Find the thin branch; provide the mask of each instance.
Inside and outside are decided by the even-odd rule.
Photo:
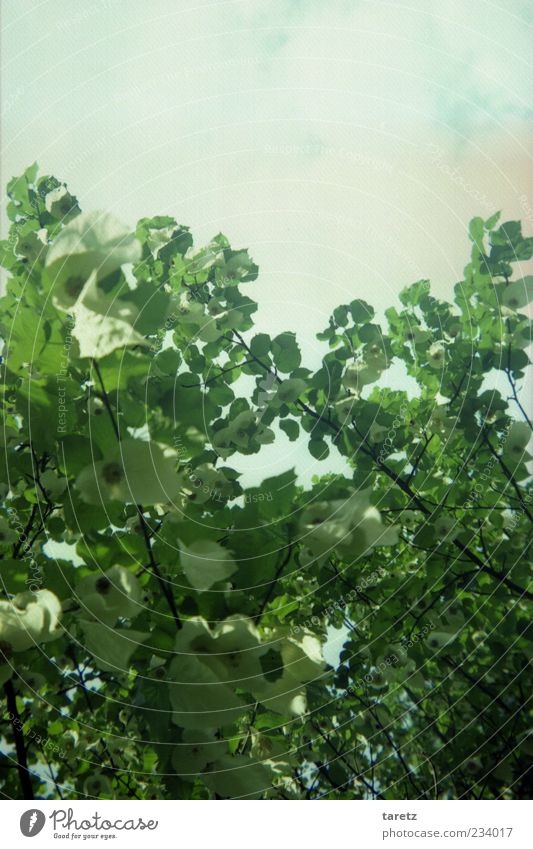
[[[329,738],[329,734],[327,735],[313,722],[311,722],[313,729],[318,732],[325,742],[333,752],[337,758],[346,766],[355,779],[360,780],[375,796],[375,790],[373,784],[371,784],[364,778],[362,773],[357,770],[348,760],[344,754],[336,748]]]
[[[433,515],[433,511],[428,508],[422,499],[411,487],[409,481],[405,480],[385,463],[376,453],[369,444],[365,436],[359,432],[354,422],[353,428],[361,440],[361,451],[374,460],[377,465],[409,498],[427,516]],[[483,561],[470,549],[455,539],[454,545],[461,550],[469,560],[477,565],[480,571],[485,573],[496,579],[500,583],[504,584],[522,597],[533,600],[533,594],[510,579],[506,576],[499,573]],[[295,403],[312,417],[328,426],[338,438],[343,431],[333,423],[330,418],[326,418],[321,414],[313,410],[303,402],[298,399]],[[255,362],[268,372],[273,375],[278,382],[282,382],[278,375],[273,372],[267,364],[253,354],[241,335],[237,331],[233,331],[240,343],[248,352]],[[510,478],[526,514],[531,517],[522,499],[521,494],[514,481]],[[455,398],[461,388],[462,382],[456,392]]]
[[[10,680],[4,684],[8,712],[13,717],[12,722],[16,750],[18,771],[21,787],[23,794],[22,798],[33,800],[34,796],[31,779],[31,775],[28,769],[27,760],[27,754],[23,731],[23,727],[18,710],[13,682]]]
[[[384,734],[397,756],[404,771],[405,776],[415,792],[419,797],[423,795],[414,780],[411,768],[409,766],[406,762],[401,752],[401,747],[397,746],[388,730],[383,724],[378,716],[370,704],[365,702],[360,696],[355,697],[365,706],[375,721],[377,726]]]
[[[459,395],[465,380],[467,376],[466,370],[463,374],[458,386],[456,388],[452,381],[450,381],[452,386],[454,390],[454,393],[449,402],[448,406],[451,406],[455,401]]]
[[[485,433],[483,436],[485,444],[487,445],[491,453],[498,462],[506,477],[515,491],[519,502],[525,514],[527,515],[531,522],[533,522],[533,516],[529,511],[527,506],[523,499],[520,489],[511,472],[506,465],[501,457],[494,448],[487,435]]]
[[[41,752],[46,763],[50,777],[55,786],[58,795],[61,800],[65,799],[64,798],[61,789],[60,785],[58,783],[57,778],[54,772],[51,764],[47,756],[43,746],[41,746]]]
[[[280,563],[272,580],[269,585],[267,592],[261,604],[259,612],[259,616],[262,615],[267,605],[272,597],[277,583],[283,571],[290,559],[292,552],[292,546],[289,542],[287,553]]]
[[[142,505],[136,505],[145,543],[145,547],[148,554],[151,570],[155,576],[164,595],[176,625],[177,630],[182,629],[182,623],[176,605],[172,590],[168,582],[162,575],[154,556],[150,538],[149,530],[143,512]]]
[[[236,363],[226,368],[222,369],[219,373],[208,379],[203,382],[204,387],[215,381],[219,378],[224,374],[234,370],[237,368],[241,368],[246,365],[250,364],[255,361],[252,359],[243,361],[242,363]]]
[[[13,549],[13,559],[17,559],[20,553],[23,544],[26,544],[28,539],[28,535],[33,526],[34,521],[38,510],[37,504],[34,503],[30,516],[22,534],[20,535],[18,540]],[[27,545],[25,545],[25,551],[27,551]]]
[[[102,375],[97,361],[93,358],[92,362],[99,381],[102,393],[102,400],[110,418],[118,442],[120,442],[121,438],[119,428],[104,384]]]
[[[525,420],[531,429],[533,430],[533,425],[525,410],[518,397],[516,385],[512,377],[509,369],[505,369],[505,372],[508,378],[512,391],[512,396],[514,400],[519,408]]]
[[[415,461],[412,465],[412,468],[407,480],[408,480],[409,484],[415,476],[418,470],[421,461],[431,442],[435,435],[433,434],[428,438],[425,432],[423,434],[425,441],[424,445],[420,451]]]
[[[152,548],[150,538],[150,533],[144,515],[144,509],[141,503],[136,506],[143,533],[143,536],[151,570],[154,574],[171,612],[177,629],[181,629],[182,625],[177,609],[174,597],[168,581],[163,576],[155,559]],[[93,363],[100,385],[103,403],[108,413],[118,442],[121,442],[120,432],[118,426],[98,363],[94,358]]]

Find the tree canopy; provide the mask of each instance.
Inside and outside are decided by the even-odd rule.
[[[218,234],[206,247],[195,247],[190,230],[167,215],[140,219],[134,233],[106,212],[84,212],[65,184],[32,166],[8,184],[9,235],[0,248],[8,279],[2,304],[2,481],[0,493],[0,683],[4,690],[0,779],[3,796],[17,798],[318,799],[514,798],[526,795],[532,743],[528,703],[530,569],[527,556],[533,507],[527,466],[531,424],[519,387],[530,362],[532,277],[522,275],[519,264],[533,256],[533,239],[523,237],[520,222],[475,218],[470,224],[471,254],[451,304],[432,295],[429,280],[413,282],[381,319],[359,297],[336,308],[317,337],[325,352],[318,371],[305,367],[295,332],[254,333],[253,283],[259,271],[249,254]],[[275,440],[305,443],[315,465],[312,486],[302,486],[293,468],[246,489],[239,481],[247,458]],[[328,473],[328,457],[336,452],[346,460],[346,474]],[[343,642],[338,661],[323,659],[333,633]]]

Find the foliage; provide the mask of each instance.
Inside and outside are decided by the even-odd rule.
[[[471,221],[472,255],[451,304],[433,297],[426,279],[408,287],[380,325],[371,306],[358,299],[337,308],[318,337],[327,349],[317,372],[304,367],[295,333],[253,334],[254,301],[240,291],[259,271],[245,250],[234,250],[222,234],[198,250],[188,229],[167,216],[141,219],[134,235],[107,213],[82,213],[75,197],[55,177],[39,177],[35,165],[8,184],[10,231],[0,250],[9,277],[2,303],[2,403],[3,411],[0,540],[3,599],[0,603],[0,682],[4,686],[2,792],[9,797],[72,798],[498,798],[524,795],[531,747],[525,678],[532,651],[527,633],[529,523],[532,517],[527,447],[532,427],[517,392],[529,362],[530,321],[522,310],[533,296],[531,277],[510,282],[514,264],[532,257],[533,239],[523,238],[519,222]],[[238,480],[246,459],[274,440],[305,440],[319,470],[309,491],[300,486],[292,469],[245,491]],[[344,644],[335,669],[322,659],[332,629],[344,628]],[[327,474],[326,457],[336,451],[346,460],[346,475]],[[405,369],[404,389],[387,385],[390,365]],[[498,376],[508,383],[504,394],[493,387]]]

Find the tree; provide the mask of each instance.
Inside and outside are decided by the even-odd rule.
[[[254,301],[240,292],[259,272],[246,250],[234,250],[222,234],[198,250],[188,229],[167,216],[141,219],[133,235],[108,213],[82,213],[75,197],[55,177],[39,177],[35,164],[8,185],[10,229],[1,257],[9,277],[2,305],[4,347],[1,517],[0,682],[4,689],[2,791],[7,797],[72,798],[509,798],[526,794],[532,744],[528,721],[528,560],[531,487],[526,465],[531,423],[518,391],[527,366],[531,324],[522,310],[533,296],[533,277],[511,280],[513,265],[533,256],[533,238],[523,238],[519,222],[474,219],[470,224],[471,257],[451,304],[433,297],[427,279],[406,288],[380,324],[371,306],[358,298],[337,308],[318,337],[328,350],[315,373],[303,366],[295,333],[253,334]],[[305,440],[319,470],[310,490],[300,486],[292,469],[245,490],[239,483],[241,460],[274,440]],[[322,652],[331,628],[345,628],[338,666],[326,665]],[[406,389],[387,387],[387,369],[403,362]],[[339,452],[346,460],[346,475],[326,473],[328,453]],[[497,376],[508,382],[505,391],[493,387]]]

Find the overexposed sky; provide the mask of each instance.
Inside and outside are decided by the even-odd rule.
[[[533,184],[529,150],[532,116],[528,101],[532,49],[530,4],[521,0],[466,2],[462,0],[208,0],[42,0],[2,0],[2,184],[37,158],[43,171],[67,180],[84,209],[107,207],[132,226],[141,215],[171,214],[192,227],[198,244],[222,230],[236,246],[248,246],[261,269],[260,279],[248,292],[261,303],[257,322],[264,331],[297,330],[308,360],[319,357],[314,335],[337,304],[361,296],[381,308],[389,305],[403,286],[421,277],[431,277],[436,292],[445,296],[460,277],[469,252],[466,230],[469,218],[502,209],[505,218],[524,218],[526,232],[533,233]]]

